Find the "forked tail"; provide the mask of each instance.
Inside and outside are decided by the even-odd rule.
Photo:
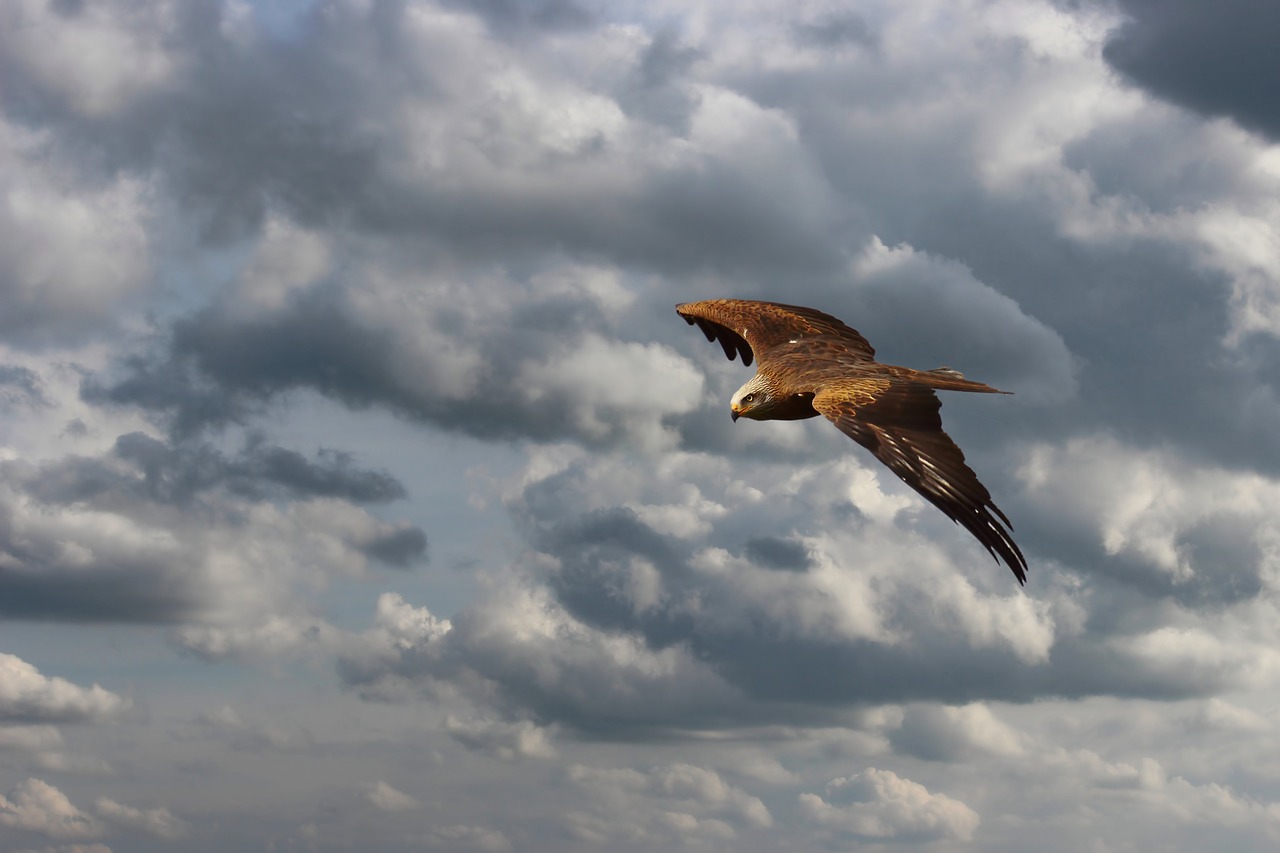
[[[931,370],[923,371],[914,371],[913,379],[929,387],[941,390],[986,393],[1012,394],[1012,392],[1002,391],[982,383],[966,379],[961,372],[948,367],[942,367]]]

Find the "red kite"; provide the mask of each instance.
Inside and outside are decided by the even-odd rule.
[[[1012,525],[965,462],[963,453],[942,428],[937,390],[1008,394],[972,380],[949,368],[921,371],[876,362],[874,349],[862,335],[831,315],[804,307],[748,300],[712,300],[678,305],[676,311],[690,324],[696,324],[710,340],[718,341],[730,361],[739,356],[745,366],[757,360],[757,373],[732,396],[732,419],[743,417],[759,420],[798,420],[822,415],[872,453],[894,473],[954,521],[966,527],[997,561],[1003,560],[1023,585],[1026,580],[1026,561],[1011,535]]]

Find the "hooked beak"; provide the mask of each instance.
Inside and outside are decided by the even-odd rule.
[[[732,421],[736,422],[740,416],[739,412],[735,406],[731,410],[731,417]]]

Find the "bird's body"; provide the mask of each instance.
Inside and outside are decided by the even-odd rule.
[[[1025,583],[1026,560],[1010,535],[1012,526],[964,460],[963,454],[942,429],[936,390],[1006,394],[948,368],[923,371],[875,362],[875,351],[862,335],[833,316],[807,308],[777,303],[727,299],[681,304],[676,310],[688,323],[698,325],[709,340],[718,341],[729,359],[739,357],[746,366],[757,361],[757,373],[735,393],[730,405],[733,419],[796,420],[822,415],[877,457],[898,476],[947,515],[970,531],[998,561],[1003,559],[1021,583]]]

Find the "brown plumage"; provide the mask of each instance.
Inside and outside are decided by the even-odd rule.
[[[1026,580],[1026,561],[1011,535],[1012,526],[973,471],[965,464],[963,453],[943,430],[935,390],[1004,393],[947,368],[923,371],[877,363],[874,349],[863,336],[834,317],[812,309],[778,303],[742,300],[712,300],[678,305],[676,310],[689,324],[698,326],[709,340],[717,341],[731,361],[737,355],[746,366],[757,361],[757,374],[736,392],[731,403],[732,418],[796,420],[822,415],[871,452],[894,473],[954,521],[968,529],[999,563],[1002,559],[1023,585]]]

